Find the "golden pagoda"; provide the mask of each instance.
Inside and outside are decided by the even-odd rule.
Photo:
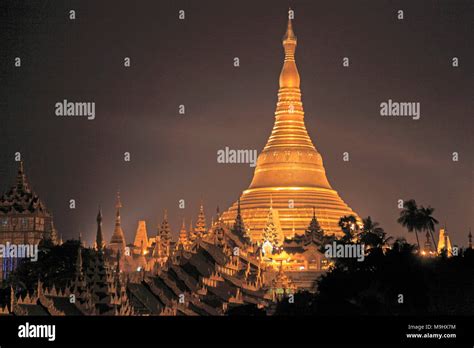
[[[133,245],[134,245],[135,249],[140,251],[140,253],[145,254],[147,250],[149,243],[146,226],[146,221],[141,220],[139,221],[138,222],[138,226],[136,231],[135,238]]]
[[[297,44],[297,39],[293,31],[291,18],[289,16],[287,30],[283,38],[283,44],[285,55],[283,67],[280,74],[278,98],[273,129],[265,147],[259,156],[252,181],[248,189],[243,192],[240,198],[241,214],[253,240],[261,241],[271,202],[274,210],[278,210],[279,219],[284,236],[290,238],[294,236],[293,227],[296,234],[303,234],[312,218],[314,208],[319,223],[326,234],[338,234],[343,233],[337,223],[342,216],[353,215],[359,220],[357,215],[340,197],[328,182],[321,155],[312,143],[305,126],[303,105],[301,99],[300,78],[295,61],[295,51]],[[230,225],[234,221],[237,211],[237,201],[223,216],[224,221]]]

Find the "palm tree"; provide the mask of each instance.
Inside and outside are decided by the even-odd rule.
[[[376,222],[372,221],[371,217],[369,216],[365,219],[363,219],[363,228],[364,232],[378,234],[376,235],[381,235],[385,233],[383,229],[383,228],[380,227],[378,222]]]
[[[439,223],[439,221],[435,219],[432,215],[435,209],[429,206],[425,209],[422,205],[419,210],[421,227],[423,231],[424,230],[430,233],[434,246],[433,246],[435,250],[437,249],[437,245],[434,238],[435,225]]]
[[[389,243],[392,239],[392,237],[385,238],[386,234],[384,230],[379,225],[379,223],[373,221],[369,215],[366,219],[363,219],[363,230],[360,236],[360,241],[371,248],[380,248],[383,252],[389,248]]]
[[[408,232],[415,232],[417,242],[418,246],[418,249],[420,249],[420,244],[418,234],[419,231],[421,231],[421,215],[415,200],[412,199],[404,202],[402,211],[400,212],[400,216],[397,220],[403,227],[407,228]]]
[[[342,239],[343,241],[348,242],[352,241],[353,238],[354,240],[354,236],[358,229],[357,220],[355,216],[351,215],[347,216],[345,216],[341,217],[338,224],[343,232],[344,232],[344,235]]]

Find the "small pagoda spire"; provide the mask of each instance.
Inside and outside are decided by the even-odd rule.
[[[246,229],[245,224],[241,215],[241,208],[240,199],[239,197],[237,204],[237,213],[232,230],[230,231],[235,234],[239,236],[249,243],[251,242],[250,236],[248,234]]]
[[[192,242],[193,240],[194,242],[195,237],[194,239],[194,232],[193,221],[194,220],[190,219],[189,230],[188,229],[189,236]]]
[[[170,255],[171,250],[170,248],[172,236],[172,232],[168,221],[167,209],[164,210],[163,219],[161,225],[159,229],[159,233],[161,244],[161,248],[164,256],[169,257]]]
[[[78,292],[79,295],[84,289],[85,285],[83,269],[82,248],[82,246],[79,242],[75,264],[75,276],[72,284],[72,288],[74,292]]]
[[[178,244],[178,248],[180,245],[184,248],[182,249],[187,249],[188,241],[188,234],[185,225],[185,220],[183,217],[182,225],[180,230]]]
[[[316,242],[314,243],[319,243],[322,241],[323,237],[323,231],[317,219],[315,211],[315,207],[313,205],[313,215],[309,225],[305,231],[304,239],[305,243]]]
[[[279,224],[278,211],[273,211],[272,205],[271,203],[267,218],[265,226],[263,230],[262,238],[262,243],[266,244],[270,243],[272,245],[272,249],[276,249],[277,247],[281,246],[284,237]]]
[[[26,176],[24,169],[24,165],[23,160],[20,160],[18,166],[17,178],[16,183],[16,187],[17,191],[25,192],[29,193],[31,192]]]
[[[82,274],[82,264],[83,266],[82,258],[82,247],[79,243],[77,254],[76,263],[76,276]]]
[[[105,244],[102,231],[102,216],[101,207],[99,206],[98,210],[98,214],[96,219],[97,221],[97,225],[96,242],[96,246],[97,250],[101,251],[105,246]]]
[[[195,230],[196,237],[202,238],[207,234],[206,219],[204,211],[204,207],[201,199],[200,209],[196,223]]]
[[[122,207],[120,196],[120,191],[117,191],[117,195],[116,208],[116,215],[115,224],[116,226],[120,226],[121,224],[120,207],[121,209]]]
[[[123,231],[121,225],[121,217],[120,210],[122,207],[120,196],[120,190],[117,193],[116,209],[115,228],[110,241],[109,248],[113,250],[114,253],[120,250],[123,255],[125,248],[125,239]]]

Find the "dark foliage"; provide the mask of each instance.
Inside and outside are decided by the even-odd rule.
[[[7,286],[12,285],[16,290],[22,292],[35,290],[39,279],[47,287],[55,286],[58,288],[65,288],[74,278],[75,274],[76,260],[78,252],[79,241],[75,240],[69,240],[61,245],[54,245],[48,241],[44,241],[39,244],[39,252],[38,261],[24,260],[16,270],[11,275],[8,280]],[[92,250],[83,248],[82,252],[83,266],[87,266],[91,257]]]
[[[337,262],[335,268],[322,277],[318,283],[318,294],[296,293],[294,303],[283,300],[277,306],[276,315],[404,315],[427,314],[439,315],[470,314],[474,313],[474,252],[468,249],[461,255],[449,258],[445,257],[425,258],[415,254],[415,247],[402,240],[396,240],[391,248],[384,253],[382,248],[373,248],[366,256],[364,262]],[[399,294],[403,295],[403,303],[399,303]]]

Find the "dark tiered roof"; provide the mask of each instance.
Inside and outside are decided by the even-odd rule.
[[[50,215],[45,206],[38,196],[31,189],[28,183],[25,173],[24,174],[23,162],[20,161],[16,182],[9,190],[0,197],[0,214],[33,214],[37,213],[49,216]]]
[[[149,314],[153,315],[167,307],[176,309],[176,315],[223,315],[223,304],[229,304],[234,296],[240,291],[243,299],[243,303],[260,304],[265,302],[265,292],[262,288],[256,291],[242,287],[246,281],[244,271],[240,270],[233,275],[216,272],[217,267],[225,267],[231,259],[223,249],[211,243],[202,240],[197,243],[196,248],[193,252],[179,251],[177,262],[168,262],[164,269],[155,276],[149,276],[137,284],[129,283],[128,289],[132,294],[133,299],[132,304],[136,310],[144,314]],[[220,278],[214,286],[207,286],[205,292],[201,293],[202,279],[216,276]],[[186,306],[179,305],[179,296],[185,294]],[[250,274],[246,280],[251,280],[256,277]],[[253,269],[251,273],[255,273],[255,265],[251,263]],[[246,260],[242,259],[244,269]]]

